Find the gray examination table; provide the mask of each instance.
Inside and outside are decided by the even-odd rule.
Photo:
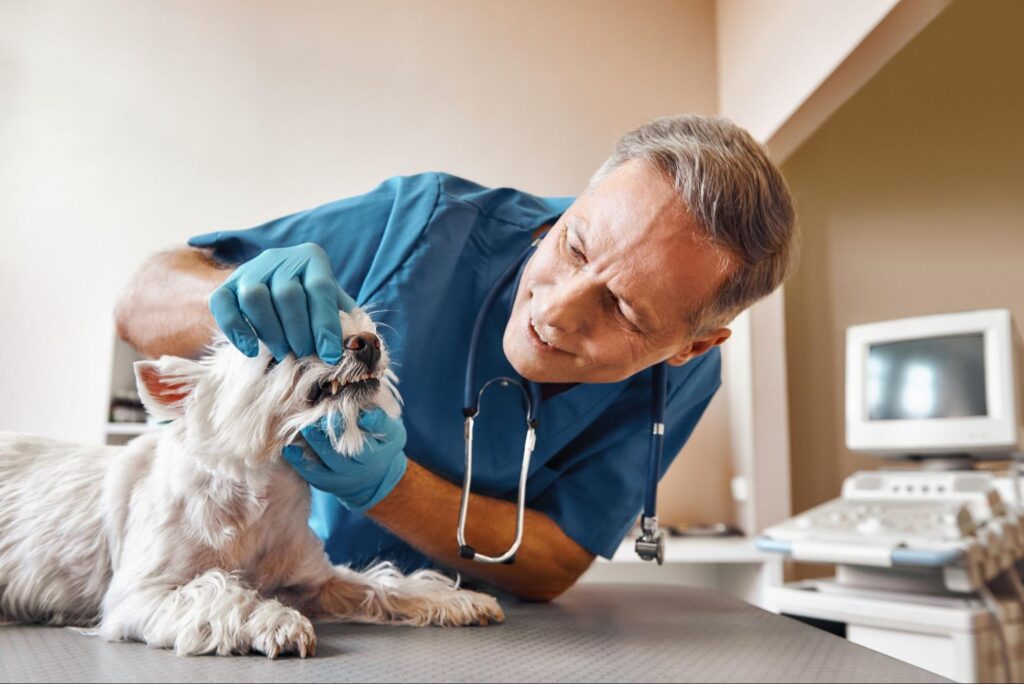
[[[180,682],[232,681],[317,682],[379,681],[636,681],[873,682],[944,682],[942,678],[789,619],[759,610],[738,600],[708,591],[676,587],[585,585],[575,587],[554,603],[541,605],[502,600],[508,620],[501,626],[448,629],[319,624],[317,656],[310,659],[285,658],[273,662],[259,656],[182,658],[135,643],[106,643],[65,628],[0,626],[0,681],[109,681]]]

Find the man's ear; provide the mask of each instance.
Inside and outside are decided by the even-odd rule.
[[[170,356],[165,356],[157,361],[144,360],[135,362],[134,366],[137,388],[141,401],[150,415],[159,420],[172,420],[184,416],[183,403],[194,387],[202,370],[202,366],[197,362]]]
[[[722,328],[709,335],[689,341],[682,349],[667,360],[667,363],[672,366],[679,366],[684,364],[691,359],[704,353],[710,349],[723,343],[731,336],[731,330],[727,328]]]

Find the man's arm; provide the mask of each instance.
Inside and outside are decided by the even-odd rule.
[[[155,358],[165,354],[191,358],[198,358],[217,326],[207,304],[209,296],[231,273],[234,267],[226,267],[213,260],[204,249],[184,248],[158,254],[145,263],[123,292],[116,306],[115,317],[118,335],[148,357]]]
[[[562,532],[558,525],[542,513],[528,509],[525,513],[523,542],[513,565],[480,563],[460,558],[456,537],[461,492],[460,488],[428,471],[410,458],[405,475],[389,495],[368,511],[367,515],[424,553],[451,568],[486,581],[503,590],[529,600],[550,601],[572,586],[593,561],[595,557]],[[467,542],[480,552],[492,556],[502,554],[514,540],[516,508],[512,502],[471,494],[467,527]]]

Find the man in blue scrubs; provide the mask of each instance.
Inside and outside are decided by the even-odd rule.
[[[148,354],[197,355],[209,338],[210,313],[239,350],[253,356],[259,339],[277,356],[317,354],[331,363],[341,358],[343,337],[335,313],[354,302],[372,312],[391,354],[405,404],[401,420],[366,414],[383,438],[372,445],[372,458],[340,462],[338,471],[284,455],[314,487],[313,525],[334,561],[360,567],[382,558],[408,570],[432,564],[453,568],[528,599],[549,600],[571,586],[597,555],[610,557],[641,511],[650,423],[650,366],[669,361],[664,469],[680,451],[720,383],[719,345],[729,337],[728,320],[781,283],[789,262],[794,212],[784,182],[761,148],[729,121],[696,117],[659,119],[626,135],[580,198],[544,198],[506,188],[491,189],[442,172],[391,178],[369,192],[244,230],[210,233],[192,238],[187,249],[156,257],[142,272],[117,309],[120,334]],[[541,384],[538,437],[529,476],[524,541],[514,565],[482,565],[460,559],[455,538],[463,463],[462,391],[471,329],[487,293],[537,236],[545,237],[487,313],[476,366],[479,383],[498,376],[520,376]],[[498,555],[512,540],[524,426],[520,397],[510,391],[487,395],[477,426],[468,542],[483,554]]]

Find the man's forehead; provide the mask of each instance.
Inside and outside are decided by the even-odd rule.
[[[574,205],[580,212],[606,222],[631,224],[635,226],[649,226],[658,221],[672,223],[690,220],[689,212],[670,181],[665,176],[648,165],[637,162],[628,162],[614,171],[589,192],[584,194]]]
[[[648,164],[632,160],[622,165],[580,198],[567,212],[569,219],[590,227],[602,238],[633,248],[650,245],[657,249],[680,242],[697,243],[704,241],[705,233],[698,225],[672,182],[662,173]]]
[[[673,185],[661,174],[646,166],[627,169],[619,169],[571,207],[564,218],[570,232],[577,231],[587,243],[591,259],[603,259],[612,282],[624,297],[636,299],[651,310],[657,328],[665,332],[676,330],[694,309],[711,296],[725,278],[730,267],[727,251],[712,244],[687,210]]]

